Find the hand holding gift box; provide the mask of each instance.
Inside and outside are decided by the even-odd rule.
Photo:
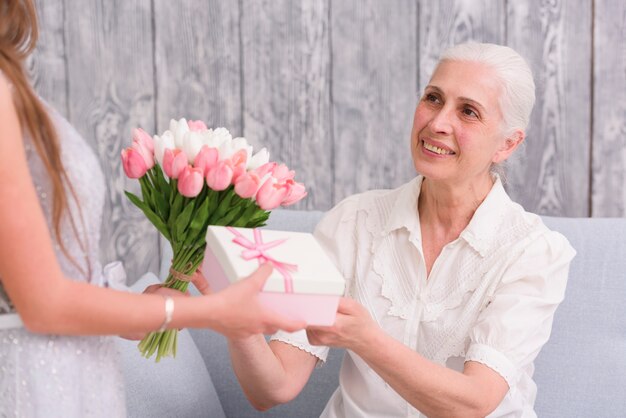
[[[308,233],[290,232],[260,229],[208,226],[206,240],[207,245],[202,268],[202,272],[209,282],[213,291],[222,290],[231,283],[247,276],[257,269],[260,264],[269,263],[274,266],[273,274],[268,278],[260,297],[262,304],[280,314],[292,319],[304,320],[309,325],[324,325],[329,326],[334,323],[339,299],[344,293],[345,281],[330,259],[312,235]]]

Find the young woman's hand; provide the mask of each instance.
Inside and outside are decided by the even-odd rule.
[[[259,299],[259,294],[272,271],[272,265],[265,264],[248,277],[233,284],[213,295],[217,310],[216,323],[212,328],[231,339],[240,339],[256,334],[271,334],[280,329],[290,332],[302,329],[307,325],[304,321],[288,319],[262,306]]]

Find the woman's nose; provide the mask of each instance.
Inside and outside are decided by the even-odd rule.
[[[443,134],[450,134],[452,131],[452,124],[453,110],[446,107],[441,107],[439,111],[435,113],[430,123],[430,127],[432,132]]]

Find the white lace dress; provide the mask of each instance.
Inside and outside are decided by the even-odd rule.
[[[22,327],[0,283],[0,417],[117,417],[126,416],[123,380],[114,337],[76,337],[32,334]],[[57,258],[64,273],[69,278],[86,281],[99,286],[105,285],[106,279],[101,265],[98,260],[100,233],[105,192],[105,182],[96,156],[74,128],[51,108],[50,114],[56,127],[61,143],[63,162],[78,198],[83,216],[86,241],[86,248],[82,249],[74,238],[69,223],[62,223],[62,239],[70,255],[88,274],[81,273],[62,253],[59,246],[55,245]],[[30,171],[48,224],[51,228],[52,210],[51,187],[43,165],[29,139],[24,140]],[[77,214],[76,206],[70,197],[70,212]],[[78,221],[77,226],[82,233],[83,227]]]

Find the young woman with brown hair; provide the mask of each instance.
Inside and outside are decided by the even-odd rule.
[[[36,13],[32,0],[11,0],[0,3],[0,154],[1,158],[0,171],[0,416],[125,416],[123,384],[112,338],[100,336],[123,334],[141,334],[157,329],[189,327],[211,328],[232,338],[280,329],[293,330],[301,328],[303,324],[283,319],[261,308],[256,297],[272,268],[263,266],[249,278],[217,294],[209,294],[206,284],[199,276],[194,280],[204,294],[199,297],[186,297],[174,291],[157,290],[160,294],[131,294],[98,286],[107,280],[97,259],[105,184],[95,155],[74,129],[57,113],[40,101],[29,83],[24,67],[24,61],[35,46],[38,34]]]

